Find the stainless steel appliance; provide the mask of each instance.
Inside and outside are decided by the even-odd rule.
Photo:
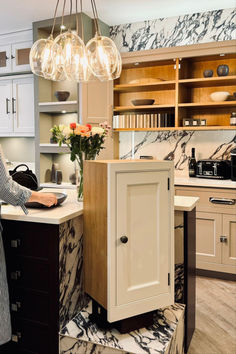
[[[207,159],[209,160],[199,160],[197,163],[197,170],[196,177],[204,178],[223,179],[229,179],[230,177],[230,161],[228,160],[213,160]]]

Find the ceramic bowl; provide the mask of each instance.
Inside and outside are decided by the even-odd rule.
[[[154,99],[136,99],[131,101],[134,106],[149,105],[153,105],[155,101]]]
[[[70,94],[70,92],[66,91],[56,91],[55,93],[55,97],[59,100],[57,101],[65,101],[69,98]]]
[[[67,197],[67,194],[64,193],[54,192],[53,195],[54,193],[57,199],[57,204],[52,206],[51,208],[59,206],[60,204],[64,202]],[[34,202],[29,202],[25,203],[25,205],[27,208],[48,208],[48,207],[40,203]],[[43,191],[42,193],[44,193]]]
[[[221,102],[226,100],[230,94],[229,92],[220,91],[218,92],[214,92],[210,94],[210,97],[212,101],[217,102]]]
[[[203,74],[205,78],[210,77],[214,76],[213,75],[213,70],[209,69],[205,70],[204,70]]]

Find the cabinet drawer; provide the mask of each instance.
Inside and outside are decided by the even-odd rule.
[[[30,259],[18,257],[9,261],[7,257],[7,266],[8,274],[9,286],[18,287],[22,287],[47,292],[49,288],[49,269],[48,265],[42,262],[37,261]]]
[[[51,354],[50,349],[50,337],[49,330],[48,326],[41,326],[31,322],[26,321],[22,320],[14,319],[12,321],[12,343],[11,341],[12,349],[12,353],[20,353],[25,351],[29,351],[30,353],[45,354]]]
[[[5,246],[8,252],[14,254],[14,256],[19,255],[35,257],[39,258],[48,259],[49,257],[50,246],[53,241],[52,236],[55,232],[55,225],[51,225],[43,224],[40,225],[32,223],[17,222],[3,221],[3,233]]]
[[[190,196],[199,197],[200,199],[196,207],[196,211],[216,212],[230,214],[236,213],[236,191],[232,190],[225,190],[204,188],[176,187],[175,190],[175,194],[180,196]],[[231,206],[230,203],[234,203]]]
[[[49,324],[49,296],[46,294],[22,288],[19,289],[15,287],[14,289],[10,289],[10,305],[11,313],[12,317],[16,318],[20,317],[29,320],[40,322],[44,324]]]

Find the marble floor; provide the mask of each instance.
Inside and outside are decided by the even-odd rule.
[[[196,323],[196,329],[189,348],[188,354],[236,354],[236,282],[210,278],[202,277],[197,277],[197,300]]]

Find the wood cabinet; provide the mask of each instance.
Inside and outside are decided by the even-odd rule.
[[[12,79],[7,79],[0,80],[0,136],[34,136],[34,91],[33,76],[29,74],[28,76],[18,77],[17,76]]]
[[[196,250],[197,268],[206,270],[230,273],[236,274],[236,215],[236,191],[234,190],[196,187],[185,187],[179,186],[175,188],[176,192],[176,195],[195,196],[200,198],[198,205],[197,203],[196,224]]]
[[[236,60],[235,41],[226,41],[210,45],[203,44],[179,47],[177,51],[170,48],[164,48],[160,49],[122,54],[123,68],[121,76],[114,83],[114,116],[118,116],[118,127],[116,117],[114,127],[118,130],[200,130],[235,129],[230,123],[230,114],[236,109],[236,101],[233,95],[236,89]],[[227,91],[231,95],[226,101],[214,102],[210,99],[210,94],[216,91]],[[136,106],[131,102],[135,99],[153,99],[155,104]],[[217,76],[217,66],[226,64],[229,68],[228,76]],[[213,69],[213,77],[203,77],[206,69]],[[184,124],[184,119],[189,119],[190,124],[188,126]]]
[[[107,311],[107,321],[112,322],[148,312],[174,303],[174,286],[173,199],[172,185],[173,181],[173,166],[171,162],[143,161],[114,161],[85,161],[84,174],[84,185],[85,261],[85,291]]]

